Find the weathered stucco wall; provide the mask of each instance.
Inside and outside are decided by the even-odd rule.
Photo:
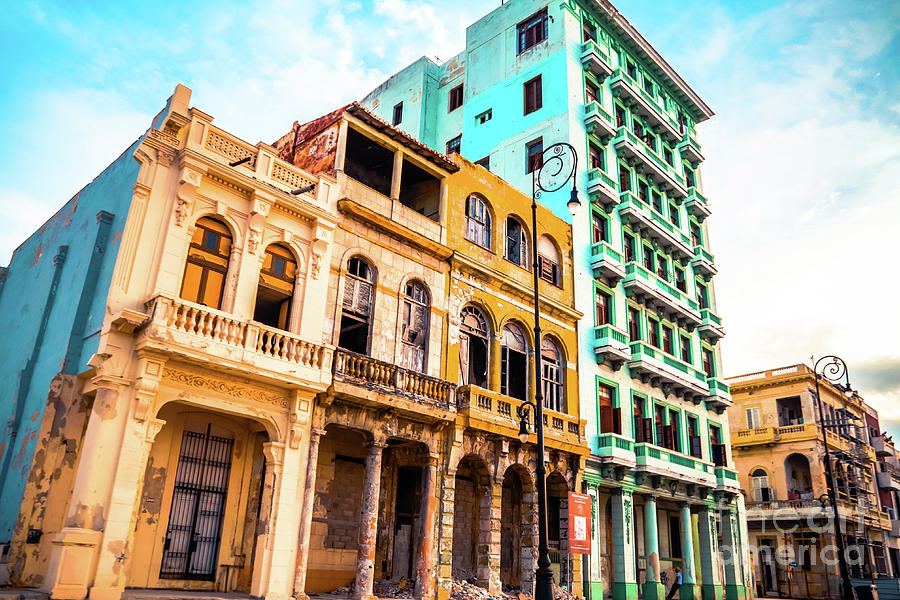
[[[78,373],[86,369],[86,362],[96,350],[106,310],[106,299],[121,236],[139,166],[132,156],[136,142],[77,194],[13,253],[0,296],[0,325],[7,340],[16,340],[15,344],[6,344],[0,353],[0,421],[15,423],[19,413],[20,423],[14,424],[12,434],[0,442],[0,515],[0,542],[9,540],[24,494],[52,379],[60,372]]]

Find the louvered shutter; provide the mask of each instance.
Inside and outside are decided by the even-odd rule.
[[[470,349],[470,337],[464,334],[460,335],[459,342],[460,370],[460,385],[469,385],[470,383],[469,359]]]

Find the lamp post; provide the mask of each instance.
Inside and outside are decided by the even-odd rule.
[[[832,355],[821,357],[815,364],[814,369],[816,395],[824,448],[824,458],[826,470],[826,480],[828,496],[832,508],[834,521],[834,533],[838,551],[838,557],[841,580],[841,600],[854,600],[855,596],[850,579],[848,566],[846,560],[845,547],[838,509],[837,496],[827,438],[827,428],[839,426],[834,423],[826,423],[820,392],[819,380],[820,376],[840,389],[850,393],[851,389],[846,363],[839,357]],[[840,384],[840,379],[844,379],[844,386]],[[819,365],[825,361],[820,371]]]
[[[536,572],[535,600],[553,600],[553,577],[549,555],[546,491],[546,471],[544,461],[545,450],[543,432],[543,392],[541,382],[541,338],[539,295],[539,276],[537,220],[537,201],[543,194],[558,191],[572,178],[573,185],[567,208],[573,216],[580,207],[574,178],[577,170],[577,152],[571,144],[560,142],[549,147],[541,153],[541,164],[533,171],[532,214],[532,253],[535,355],[535,384],[534,402],[525,401],[516,409],[520,421],[519,436],[524,443],[529,439],[528,418],[530,410],[534,412],[534,428],[537,438],[536,482],[538,501],[538,521],[539,533],[538,560]]]

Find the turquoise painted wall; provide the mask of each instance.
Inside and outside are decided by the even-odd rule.
[[[66,204],[14,252],[4,278],[0,295],[0,328],[7,342],[0,347],[0,419],[10,427],[0,444],[0,464],[7,463],[7,474],[0,490],[0,542],[9,540],[19,509],[51,380],[60,372],[79,373],[87,369],[87,362],[98,347],[100,330],[106,313],[107,294],[139,166],[132,156],[139,139]],[[59,268],[53,262],[62,247],[67,247],[64,261]],[[21,408],[21,421],[17,427],[12,427],[17,401]],[[58,269],[55,298],[48,298]],[[97,219],[102,210],[109,214]]]
[[[427,106],[435,121],[435,136],[422,138],[425,143],[443,152],[447,141],[462,132],[461,155],[474,162],[489,156],[490,170],[529,195],[532,190],[532,177],[527,171],[526,144],[541,137],[545,148],[560,140],[570,142],[579,153],[578,185],[584,207],[572,218],[566,208],[569,188],[540,198],[555,214],[573,223],[573,236],[576,308],[585,315],[579,324],[579,380],[582,416],[587,422],[586,434],[594,454],[599,452],[597,381],[614,387],[622,418],[622,434],[633,439],[632,415],[634,394],[643,395],[647,408],[659,402],[679,410],[680,447],[687,452],[687,414],[697,417],[703,460],[713,460],[707,432],[709,423],[721,424],[724,444],[728,445],[727,419],[701,406],[662,395],[662,391],[633,379],[627,367],[614,371],[595,362],[593,337],[595,284],[591,267],[592,208],[587,193],[590,137],[584,123],[587,75],[581,61],[583,23],[596,27],[598,44],[608,55],[610,67],[625,69],[630,62],[642,89],[652,82],[651,98],[675,122],[682,113],[688,133],[695,134],[691,108],[676,101],[677,95],[653,74],[659,69],[639,58],[626,42],[603,28],[590,5],[574,0],[558,3],[541,0],[510,0],[466,28],[466,51],[441,66],[434,91],[438,99]],[[517,52],[517,24],[544,7],[549,14],[548,39],[521,54]],[[542,109],[524,116],[523,83],[540,74],[542,78]],[[626,331],[629,300],[621,283],[608,290],[613,298],[613,324]],[[608,244],[623,254],[625,226],[614,209],[608,214]],[[605,174],[617,182],[619,161],[613,145],[596,142],[605,158]],[[615,99],[608,79],[597,81],[599,105],[610,115],[615,115]],[[688,336],[694,368],[701,368],[701,339],[697,329],[690,334],[676,327],[676,349],[682,334]],[[464,106],[448,114],[448,90],[462,82],[464,86]],[[696,301],[695,274],[690,265],[684,265],[689,299]],[[689,218],[684,206],[676,206],[682,233],[689,234]],[[366,105],[394,93],[388,84],[366,98]],[[639,306],[646,338],[647,319],[660,316],[646,306]],[[681,157],[673,147],[674,171],[683,176]],[[704,246],[708,248],[707,221],[700,224]],[[722,373],[721,354],[718,345],[714,347],[718,373]],[[711,306],[716,309],[714,285],[708,284]],[[492,119],[482,123],[476,118],[490,109]],[[644,240],[636,235],[639,262]],[[697,187],[702,192],[702,175],[696,170]],[[631,127],[632,112],[626,109],[626,126]],[[670,207],[666,201],[662,217],[668,220]],[[638,174],[632,169],[632,186],[636,187]],[[425,79],[420,94],[425,95],[429,84]]]

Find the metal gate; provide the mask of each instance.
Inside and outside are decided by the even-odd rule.
[[[212,436],[209,424],[205,434],[184,430],[160,572],[160,579],[214,580],[216,575],[216,564],[232,456],[233,440],[228,438]]]

